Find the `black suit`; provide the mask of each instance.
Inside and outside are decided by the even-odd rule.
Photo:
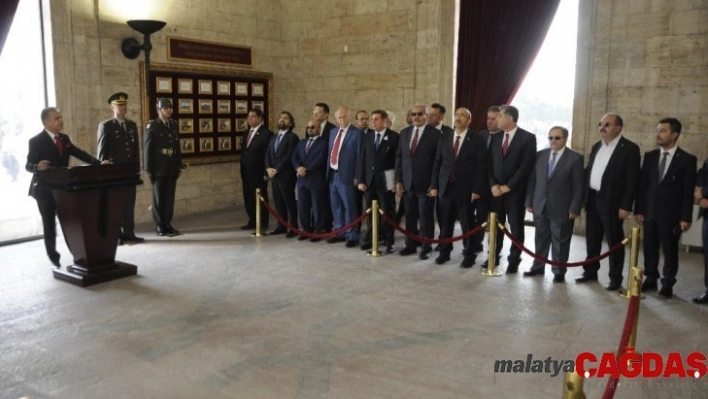
[[[463,233],[471,230],[475,225],[475,211],[477,200],[472,201],[472,194],[478,194],[486,188],[486,147],[481,137],[469,129],[462,140],[455,133],[443,132],[439,144],[432,177],[432,187],[438,190],[438,200],[441,210],[441,238],[449,238],[453,235],[455,220],[459,220]],[[474,247],[481,245],[484,235],[482,231],[470,238],[464,240],[465,257],[474,258]],[[442,244],[440,248],[440,255],[449,257],[453,244]],[[454,142],[458,140],[458,153],[454,153]]]
[[[265,168],[265,157],[270,140],[273,135],[271,131],[261,124],[252,136],[250,128],[244,139],[242,152],[240,162],[240,172],[242,183],[243,198],[248,218],[248,226],[255,226],[256,218],[256,199],[255,192],[257,188],[261,188],[261,194],[265,200],[268,200],[267,181],[264,177],[266,175]],[[267,229],[269,220],[269,214],[266,208],[261,206],[261,229]],[[249,144],[249,135],[251,139]]]
[[[294,168],[305,167],[306,176],[297,177],[298,203],[299,214],[302,230],[309,232],[323,233],[325,229],[325,198],[329,198],[328,187],[326,179],[328,143],[320,136],[313,141],[308,151],[307,146],[310,138],[305,138],[299,141],[291,160]]]
[[[61,154],[47,131],[42,131],[29,140],[29,150],[25,169],[33,175],[29,190],[29,195],[35,198],[42,218],[46,253],[52,262],[58,263],[60,256],[56,249],[56,205],[51,191],[37,187],[38,174],[43,172],[37,170],[38,163],[43,160],[50,161],[50,168],[63,168],[68,166],[70,157],[73,156],[87,163],[94,164],[101,164],[98,160],[74,145],[66,134],[58,133],[62,148]]]
[[[439,237],[442,237],[443,225],[443,219],[441,206],[439,196],[435,200],[435,217],[436,215],[439,231]],[[433,126],[441,132],[441,134],[456,134],[453,128],[447,125],[440,123],[439,125]]]
[[[324,199],[323,206],[323,220],[325,231],[331,231],[333,224],[333,213],[331,207],[331,201],[328,191]],[[325,143],[329,143],[329,139],[330,133],[333,129],[337,129],[339,127],[328,121],[326,121],[324,126],[320,125],[321,130],[320,134],[321,140],[322,138]],[[327,149],[325,149],[326,156],[327,154]]]
[[[693,193],[696,181],[696,170],[697,158],[677,147],[669,165],[665,165],[665,172],[663,178],[659,178],[659,166],[662,155],[663,149],[656,149],[645,154],[641,172],[635,210],[635,214],[644,216],[644,243],[643,247],[645,263],[646,277],[652,280],[656,280],[660,277],[658,269],[659,257],[659,246],[663,249],[665,260],[663,272],[662,287],[671,287],[675,284],[678,267],[678,249],[681,233],[680,222],[692,223]]]
[[[511,233],[523,244],[525,238],[524,229],[525,203],[528,180],[535,164],[536,148],[536,137],[531,133],[518,127],[510,142],[507,154],[503,155],[502,150],[506,132],[500,132],[494,135],[491,141],[488,156],[488,176],[490,188],[496,185],[505,185],[510,188],[510,192],[499,197],[492,197],[491,204],[491,211],[497,213],[497,220],[504,224],[508,215]],[[508,258],[509,266],[512,270],[520,263],[521,251],[512,244]],[[499,230],[497,234],[495,257],[499,258],[503,243],[503,233]]]
[[[378,200],[380,206],[391,218],[395,217],[395,193],[387,187],[385,174],[387,170],[392,174],[395,170],[396,153],[399,143],[399,137],[398,133],[389,129],[385,129],[379,140],[378,150],[375,143],[377,133],[373,130],[366,134],[363,141],[362,156],[359,174],[359,183],[365,183],[367,187],[364,198],[368,208],[372,200]],[[393,246],[394,238],[394,229],[380,217],[379,227],[385,246]],[[363,241],[364,245],[372,242],[372,216],[369,215],[368,229]]]
[[[480,193],[481,198],[477,201],[476,218],[476,223],[481,224],[488,221],[489,211],[491,206],[491,202],[492,196],[491,191],[488,186]],[[490,134],[490,130],[484,129],[486,130],[479,131],[478,133],[485,143],[488,152],[490,146],[491,140],[494,136],[494,134]]]
[[[181,151],[179,143],[179,130],[177,122],[173,119],[169,119],[165,122],[158,118],[149,122],[145,130],[144,153],[144,168],[150,175],[152,186],[152,207],[153,219],[157,230],[169,231],[174,213],[174,206],[177,180],[181,172]]]
[[[296,177],[292,162],[292,157],[296,149],[299,139],[297,135],[291,131],[283,132],[282,138],[278,144],[279,133],[273,136],[269,145],[266,155],[266,168],[273,168],[277,170],[277,174],[271,179],[275,207],[279,215],[294,227],[298,227],[298,222],[297,203],[295,197],[295,193]],[[278,228],[285,231],[285,226],[279,224]]]
[[[620,137],[602,176],[600,192],[590,188],[590,182],[594,163],[597,154],[604,142],[602,140],[593,145],[585,174],[586,208],[586,229],[587,257],[591,258],[600,255],[603,234],[606,238],[610,248],[621,242],[624,237],[623,226],[623,220],[619,218],[619,210],[632,211],[635,198],[640,169],[640,151],[637,145],[624,137]],[[609,273],[611,286],[619,286],[622,282],[622,272],[625,252],[623,248],[609,256]],[[599,261],[583,267],[585,276],[596,276],[600,266]]]
[[[704,261],[704,284],[707,290],[708,288],[708,208],[699,208],[699,218],[703,218],[702,227],[702,237]],[[708,158],[704,162],[702,167],[697,174],[696,183],[696,187],[699,187],[701,191],[701,195],[703,199],[708,199]]]
[[[106,160],[110,160],[114,163],[140,163],[139,144],[139,137],[137,125],[134,121],[126,118],[124,121],[125,126],[123,128],[117,118],[111,118],[100,123],[98,127],[97,136],[97,156],[100,161]],[[136,199],[136,185],[127,186],[126,206],[121,225],[122,229],[121,236],[125,238],[131,238],[135,236],[134,229],[134,211]]]
[[[431,126],[427,125],[419,128],[409,126],[401,130],[396,158],[395,182],[402,184],[404,189],[404,202],[406,209],[406,231],[413,233],[417,232],[418,223],[420,222],[420,234],[424,237],[433,238],[434,230],[434,199],[428,196],[428,192],[431,187],[431,175],[437,151],[437,146],[441,135],[440,131]],[[415,129],[422,129],[422,135],[419,134],[417,146],[414,154],[411,148]],[[406,249],[415,250],[416,246],[415,241],[406,237]],[[430,252],[431,248],[430,244],[422,244],[422,252]]]

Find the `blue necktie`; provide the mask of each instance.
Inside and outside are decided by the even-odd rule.
[[[547,178],[550,178],[556,162],[556,157],[557,153],[556,152],[552,152],[552,156],[550,161],[548,165],[547,172]]]
[[[380,139],[381,137],[380,133],[376,132],[375,143],[375,148],[378,149],[380,143]]]
[[[274,150],[277,151],[278,147],[283,136],[283,135],[284,134],[280,133],[277,138],[274,146]]]

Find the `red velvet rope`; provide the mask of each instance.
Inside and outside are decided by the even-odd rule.
[[[484,225],[480,225],[469,231],[459,236],[449,238],[435,239],[425,237],[413,234],[400,227],[387,213],[381,210],[381,214],[386,222],[390,225],[396,230],[400,232],[406,236],[412,239],[423,243],[438,244],[446,244],[465,239],[474,235],[478,233],[484,229]]]
[[[277,221],[291,231],[295,232],[296,234],[311,238],[328,238],[338,236],[362,222],[368,216],[369,210],[368,210],[350,223],[337,230],[334,230],[328,233],[312,233],[301,230],[291,225],[278,214],[263,197],[259,197],[261,201],[271,215],[275,217]]]
[[[638,314],[639,302],[639,296],[631,296],[630,301],[620,342],[616,357],[617,363],[619,363],[621,357],[625,352]],[[619,379],[619,377],[611,377],[606,386],[602,399],[613,399]]]
[[[592,258],[587,259],[583,261],[566,263],[542,258],[527,248],[521,243],[500,223],[499,228],[511,241],[515,246],[526,253],[539,262],[546,263],[558,267],[566,267],[564,268],[582,266],[597,262],[607,257],[622,248],[628,240],[626,239],[612,247],[607,252]]]

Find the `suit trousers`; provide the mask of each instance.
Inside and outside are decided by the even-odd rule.
[[[498,197],[493,197],[490,210],[497,213],[497,221],[505,224],[508,217],[511,233],[517,240],[523,244],[525,239],[524,223],[525,211],[525,193],[521,192],[513,193],[514,192]],[[515,246],[511,245],[508,258],[509,265],[519,265],[521,257],[521,250]],[[496,240],[496,256],[499,260],[503,245],[504,235],[502,231],[498,229]]]
[[[56,250],[56,205],[51,191],[37,188],[34,193],[34,197],[37,203],[42,220],[43,225],[45,249],[48,256],[51,261],[59,261],[60,255]]]
[[[244,203],[248,217],[248,224],[255,225],[256,219],[256,203],[255,205],[256,197],[255,192],[257,188],[261,188],[261,194],[266,201],[268,201],[268,197],[267,182],[263,181],[263,177],[261,176],[259,181],[254,181],[257,179],[246,179],[242,178],[242,187]],[[269,214],[267,210],[264,206],[261,206],[261,229],[264,230],[268,228],[269,220]]]
[[[373,200],[377,200],[380,208],[391,217],[395,217],[395,195],[392,191],[388,191],[380,189],[376,189],[370,186],[364,194],[365,203],[367,208],[370,207]],[[385,245],[393,245],[394,241],[394,228],[384,221],[383,217],[379,216],[379,239],[382,239]],[[373,218],[371,214],[369,214],[367,231],[364,239],[364,243],[372,243],[372,234]]]
[[[419,222],[420,226],[419,232],[421,236],[432,239],[434,234],[434,206],[435,202],[434,198],[428,196],[426,192],[420,193],[408,191],[404,193],[404,204],[406,209],[405,213],[406,227],[406,231],[410,233],[416,233]],[[416,242],[412,239],[406,236],[405,243],[406,248],[412,249],[416,249]],[[423,252],[431,252],[431,244],[427,243],[422,243],[421,248]]]
[[[165,227],[170,226],[173,216],[177,177],[175,176],[151,176],[152,188],[152,207],[153,219],[156,226]]]
[[[295,197],[295,181],[285,181],[279,180],[276,175],[275,179],[271,180],[274,200],[276,210],[279,216],[285,220],[287,220],[289,224],[296,228],[298,227],[298,212],[297,203]],[[279,223],[278,228],[286,229],[287,228]]]
[[[331,206],[333,217],[333,229],[338,230],[351,222],[359,216],[357,213],[355,188],[353,181],[345,182],[341,181],[339,172],[330,169],[330,181],[329,185]],[[354,241],[359,239],[359,226],[355,226],[345,232],[344,236],[349,241]]]
[[[704,285],[708,290],[708,215],[703,215],[702,234],[703,250],[704,260]]]
[[[448,183],[444,197],[438,197],[438,204],[440,205],[442,224],[440,238],[451,238],[454,233],[455,220],[459,221],[461,228],[463,234],[473,229],[476,224],[475,213],[477,201],[471,201],[471,196],[460,196],[454,183]],[[484,237],[484,230],[477,234],[463,240],[463,247],[467,257],[474,257],[474,247],[481,245]],[[440,255],[449,255],[453,248],[453,244],[440,244]]]
[[[313,189],[302,186],[298,187],[298,198],[297,203],[301,227],[303,231],[321,233],[325,232],[324,221],[324,202],[327,195],[324,188]]]
[[[678,269],[678,262],[679,242],[681,235],[681,231],[679,227],[679,222],[673,223],[661,223],[655,219],[643,221],[644,228],[643,247],[645,266],[645,274],[647,278],[656,280],[660,277],[658,269],[659,261],[659,248],[663,249],[664,257],[663,278],[661,279],[663,287],[673,287],[676,281],[676,277]]]
[[[534,216],[535,236],[535,253],[539,256],[548,259],[549,249],[552,255],[552,260],[567,263],[569,257],[570,245],[573,232],[574,223],[574,219],[564,218],[554,218],[546,215]],[[545,272],[545,263],[534,260],[531,270],[537,272]],[[564,276],[568,268],[552,266],[552,271],[554,275],[559,275]]]
[[[587,259],[600,255],[601,251],[603,235],[606,238],[609,248],[613,247],[624,239],[623,220],[619,219],[618,213],[619,209],[603,209],[602,201],[597,198],[600,194],[591,189],[587,201],[586,228]],[[624,263],[625,251],[624,247],[609,256],[609,275],[611,284],[621,284],[623,278],[622,271]],[[583,266],[585,275],[597,275],[600,268],[600,263],[596,262],[588,265]]]
[[[126,199],[125,210],[122,219],[122,230],[121,235],[129,237],[135,235],[134,230],[135,225],[134,218],[134,210],[136,199],[136,185],[130,185],[126,187]]]

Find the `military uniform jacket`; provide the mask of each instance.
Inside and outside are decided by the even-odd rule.
[[[100,123],[98,127],[97,136],[97,155],[99,160],[110,160],[114,163],[132,163],[139,162],[139,139],[137,126],[135,122],[129,119],[125,118],[125,129],[121,126],[119,121],[115,118],[111,118]]]
[[[144,162],[144,169],[153,176],[168,177],[177,177],[181,170],[181,152],[179,142],[179,134],[177,122],[172,119],[164,122],[158,118],[150,121],[147,125],[145,132],[144,153],[145,157]]]

